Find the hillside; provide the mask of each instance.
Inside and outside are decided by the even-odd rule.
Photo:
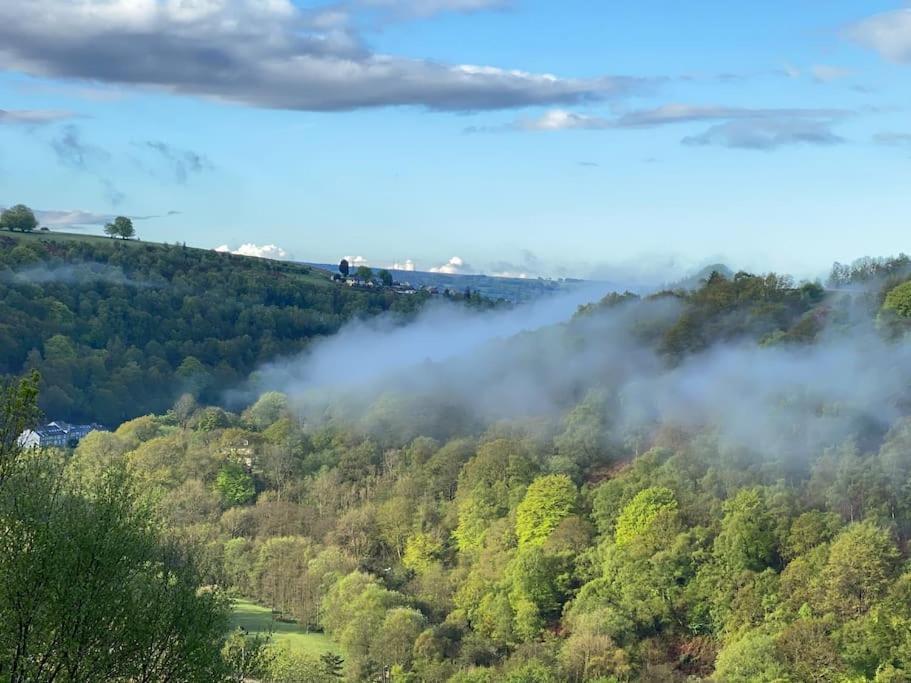
[[[237,256],[181,246],[71,234],[41,232],[29,234],[0,233],[0,375],[15,375],[36,368],[42,375],[42,408],[49,418],[114,425],[137,415],[165,410],[185,392],[204,402],[218,402],[222,391],[237,384],[261,363],[302,350],[312,338],[335,333],[346,320],[390,311],[406,317],[419,309],[427,295],[400,296],[388,291],[355,290],[333,283],[325,272],[303,265]]]
[[[206,564],[206,580],[228,588],[281,618],[279,632],[319,631],[297,650],[274,648],[255,676],[264,681],[292,681],[286,670],[306,671],[310,681],[337,681],[309,640],[343,651],[345,680],[371,681],[388,666],[395,680],[458,683],[648,681],[903,681],[911,669],[908,553],[911,473],[911,358],[906,335],[911,327],[911,292],[896,259],[840,268],[844,282],[861,286],[873,269],[884,277],[861,291],[835,292],[778,275],[715,274],[697,288],[647,296],[611,294],[564,323],[491,343],[463,357],[391,371],[379,380],[319,392],[316,404],[270,391],[240,414],[213,408],[141,418],[83,440],[69,464],[74,473],[98,476],[108,462],[126,462],[141,488],[155,490],[157,510],[172,535],[192,539]],[[423,336],[420,316],[408,329]]]

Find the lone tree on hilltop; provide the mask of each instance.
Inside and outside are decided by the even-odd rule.
[[[368,282],[372,280],[373,276],[373,272],[371,268],[362,265],[357,268],[356,272],[356,276],[360,279]]]
[[[124,216],[117,216],[113,222],[105,225],[104,232],[111,237],[119,237],[122,239],[127,239],[135,236],[135,230],[131,219]]]
[[[7,229],[11,231],[31,232],[37,228],[38,223],[33,211],[28,207],[22,204],[18,204],[3,211],[0,215],[0,228]]]
[[[342,276],[346,278],[348,277],[350,270],[349,262],[343,258],[339,264],[338,269]]]
[[[387,287],[391,287],[394,283],[393,276],[387,269],[383,269],[378,272],[378,276],[383,286]]]

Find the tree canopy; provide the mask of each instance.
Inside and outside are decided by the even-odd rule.
[[[28,207],[22,204],[18,204],[4,210],[0,214],[0,228],[12,231],[29,232],[35,230],[38,226],[38,222],[32,210]]]

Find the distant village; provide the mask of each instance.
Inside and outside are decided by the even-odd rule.
[[[413,295],[420,291],[433,295],[441,295],[448,296],[456,294],[454,290],[427,285],[422,287],[414,286],[408,282],[396,282],[388,269],[381,269],[375,272],[367,266],[358,266],[353,272],[347,259],[342,259],[338,267],[339,272],[332,275],[332,280],[343,283],[350,287],[371,288],[381,288],[390,290],[400,294]],[[470,290],[466,290],[465,294],[470,297]]]

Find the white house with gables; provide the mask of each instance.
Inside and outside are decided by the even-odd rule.
[[[91,431],[105,431],[104,427],[95,423],[79,425],[72,425],[62,421],[54,421],[31,430],[24,431],[19,437],[17,443],[24,448],[43,448],[54,447],[58,448],[73,447]]]

